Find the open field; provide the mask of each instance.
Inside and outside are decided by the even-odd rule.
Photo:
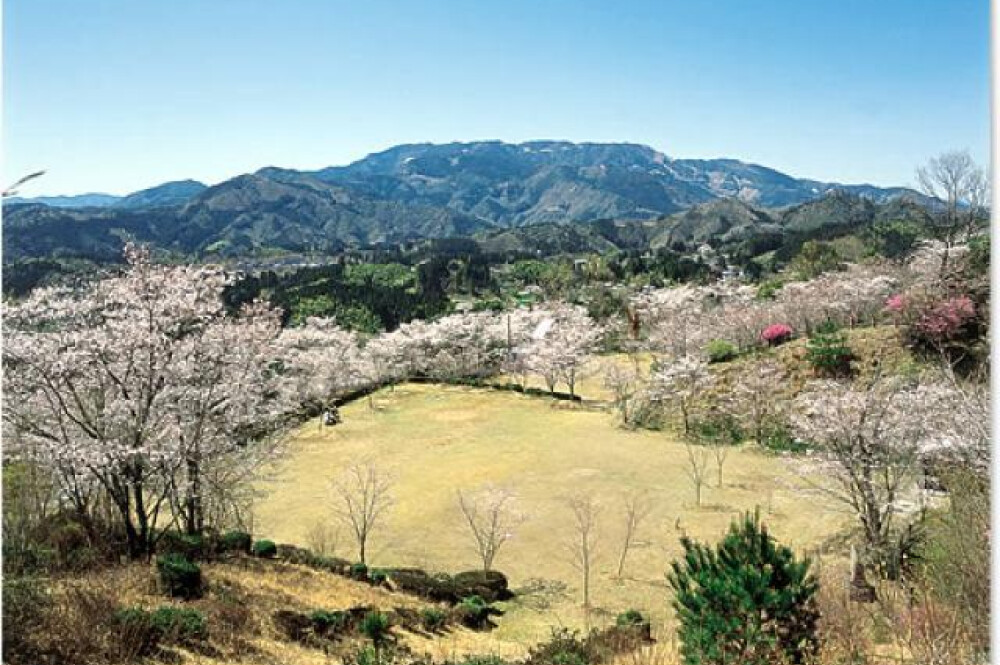
[[[451,572],[477,568],[478,560],[456,501],[456,490],[474,490],[489,484],[512,488],[528,518],[498,556],[495,567],[510,576],[512,587],[534,589],[507,605],[508,614],[479,650],[503,651],[548,636],[549,625],[583,625],[578,577],[567,546],[573,532],[566,498],[576,492],[591,492],[602,504],[598,527],[600,543],[591,591],[598,623],[631,606],[650,613],[659,632],[672,616],[664,572],[681,550],[679,541],[682,531],[698,539],[717,541],[735,515],[758,506],[776,537],[800,550],[815,548],[851,523],[840,507],[816,491],[783,460],[748,447],[731,452],[725,466],[724,486],[717,489],[712,468],[701,508],[696,507],[683,444],[668,433],[623,430],[610,412],[518,394],[460,387],[409,384],[376,393],[373,412],[365,399],[344,406],[342,425],[320,429],[316,420],[303,426],[292,442],[290,454],[264,488],[269,494],[257,505],[255,532],[278,541],[307,545],[309,531],[320,523],[334,523],[329,481],[351,462],[370,458],[394,476],[394,507],[370,545],[370,562],[377,566],[412,565]],[[640,545],[630,554],[623,581],[613,579],[624,526],[623,501],[630,492],[645,492],[654,508],[639,532]],[[349,533],[341,527],[337,554],[357,558]]]

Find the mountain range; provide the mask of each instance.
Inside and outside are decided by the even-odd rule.
[[[124,239],[129,237],[184,254],[235,256],[272,249],[335,251],[345,247],[449,236],[475,236],[488,246],[561,245],[576,246],[593,244],[595,250],[640,241],[656,246],[678,241],[735,240],[756,234],[814,230],[831,225],[856,225],[905,200],[919,200],[919,194],[907,189],[831,183],[793,177],[769,168],[730,159],[674,159],[643,145],[538,141],[516,144],[489,142],[401,145],[368,156],[349,165],[306,171],[269,167],[209,187],[192,180],[172,182],[121,197],[103,195],[5,200],[3,232],[5,262],[28,257],[77,257],[108,260],[118,256]]]

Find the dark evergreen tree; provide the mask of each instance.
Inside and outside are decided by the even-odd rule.
[[[778,662],[799,664],[817,652],[816,623],[819,616],[814,597],[818,587],[816,579],[809,571],[809,559],[797,560],[791,550],[777,543],[761,523],[758,513],[748,513],[740,520],[734,521],[723,541],[714,548],[683,538],[684,559],[673,562],[667,577],[676,594],[673,604],[680,623],[681,651],[687,665],[768,665]]]

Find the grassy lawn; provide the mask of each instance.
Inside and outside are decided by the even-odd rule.
[[[849,516],[793,472],[785,461],[748,447],[731,452],[725,466],[724,487],[717,488],[711,466],[701,508],[695,506],[684,445],[667,433],[622,430],[611,413],[547,399],[479,389],[409,384],[375,394],[373,412],[364,399],[342,408],[342,425],[320,429],[316,421],[305,424],[292,441],[290,454],[264,488],[268,494],[256,507],[256,532],[280,542],[307,544],[309,531],[318,523],[334,523],[328,482],[351,462],[370,458],[393,475],[395,504],[370,546],[370,562],[377,566],[413,565],[452,572],[477,568],[477,555],[456,503],[456,489],[473,490],[491,484],[512,488],[527,519],[501,553],[494,566],[509,575],[513,587],[535,589],[508,604],[499,629],[480,638],[490,641],[485,650],[506,651],[513,645],[547,637],[550,625],[582,626],[579,581],[567,544],[573,535],[566,498],[576,492],[591,492],[602,504],[598,527],[600,542],[592,583],[595,623],[603,623],[630,606],[649,613],[660,630],[672,621],[664,572],[680,551],[681,531],[698,539],[716,541],[737,513],[758,506],[776,537],[800,550],[814,548],[849,524]],[[631,552],[622,581],[614,579],[624,525],[623,501],[633,491],[646,491],[653,507],[638,536],[641,543]],[[341,528],[337,554],[354,559],[357,552],[347,530]],[[484,645],[455,645],[456,651],[483,649]],[[584,385],[594,390],[599,380]]]

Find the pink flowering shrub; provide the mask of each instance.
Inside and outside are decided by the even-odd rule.
[[[913,332],[918,338],[933,344],[937,344],[957,340],[963,337],[976,319],[976,309],[972,299],[965,295],[939,301],[928,306],[918,317],[913,326]]]
[[[901,294],[894,294],[887,299],[885,305],[886,310],[897,315],[903,312],[907,309],[909,303],[908,299],[905,295],[900,293]]]
[[[789,325],[781,323],[776,323],[768,326],[762,331],[760,336],[762,340],[770,346],[777,346],[791,339],[793,331]]]

